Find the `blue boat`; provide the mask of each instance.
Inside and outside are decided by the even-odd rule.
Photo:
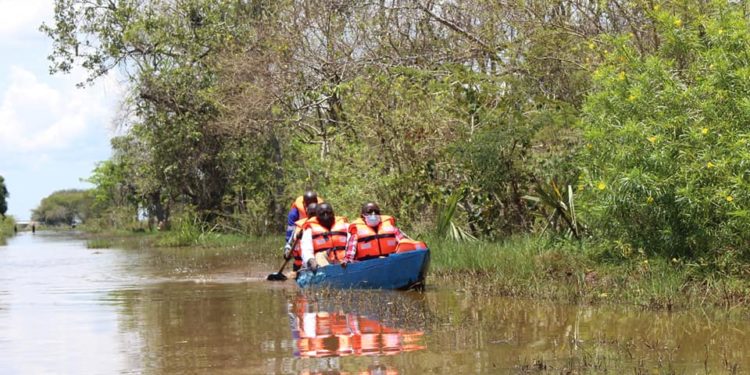
[[[342,289],[358,288],[363,289],[396,289],[400,290],[413,289],[420,289],[424,287],[425,277],[429,267],[430,258],[429,249],[417,250],[390,254],[390,256],[350,263],[345,269],[338,264],[333,264],[318,268],[317,273],[305,269],[298,271],[297,283],[301,288],[314,287],[326,287]]]

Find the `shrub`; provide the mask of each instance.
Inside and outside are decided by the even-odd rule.
[[[605,53],[606,60],[594,73],[594,89],[586,100],[582,121],[587,143],[582,154],[584,173],[579,189],[583,191],[586,213],[597,231],[607,239],[626,242],[647,252],[671,256],[715,255],[728,249],[748,249],[750,217],[750,144],[750,58],[747,53],[750,48],[750,22],[743,16],[742,5],[711,3],[701,16],[693,20],[684,20],[667,13],[654,13],[661,45],[654,55],[640,55],[627,37],[613,40],[614,50]]]

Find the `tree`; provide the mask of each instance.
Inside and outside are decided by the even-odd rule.
[[[32,220],[43,222],[49,225],[68,225],[74,223],[75,219],[84,222],[97,214],[96,210],[94,206],[95,198],[91,190],[61,190],[53,193],[42,200],[37,208],[32,211]]]
[[[5,182],[3,176],[0,176],[0,215],[4,218],[7,211],[8,206],[7,205],[7,198],[9,197],[9,193],[6,187]]]

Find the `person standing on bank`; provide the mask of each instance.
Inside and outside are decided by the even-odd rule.
[[[333,207],[328,203],[320,203],[316,209],[317,216],[304,223],[303,228],[303,232],[300,243],[303,264],[314,272],[317,271],[318,266],[323,266],[329,263],[338,262],[342,260],[345,253],[348,236],[348,229],[349,225],[346,217],[338,217],[334,215]]]
[[[346,253],[344,259],[341,263],[344,268],[347,264],[355,260],[360,261],[375,258],[382,256],[387,256],[395,251],[399,242],[406,237],[395,225],[395,220],[392,216],[381,215],[379,206],[373,202],[368,202],[361,207],[361,217],[352,222],[349,227],[349,238]]]
[[[296,227],[295,221],[308,218],[307,207],[312,203],[323,203],[322,199],[318,197],[316,192],[308,189],[304,194],[298,197],[292,202],[289,213],[288,213],[285,242],[288,243]]]

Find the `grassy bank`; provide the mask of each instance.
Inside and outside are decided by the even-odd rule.
[[[522,236],[499,242],[469,242],[459,243],[427,238],[427,242],[432,250],[432,258],[428,284],[448,285],[464,292],[480,295],[489,294],[590,304],[621,303],[657,309],[679,309],[712,306],[727,308],[750,308],[750,277],[742,264],[703,261],[652,257],[636,251],[618,251],[618,257],[611,256],[613,251],[595,243],[554,240],[532,236]],[[164,249],[165,254],[177,253],[182,246],[229,250],[218,252],[221,256],[273,263],[280,260],[283,236],[257,237],[190,230],[177,228],[170,231],[158,232],[106,231],[92,234],[88,242],[90,248],[103,248],[115,246],[132,246]],[[217,252],[209,251],[214,258]]]
[[[14,234],[14,230],[15,220],[9,216],[4,217],[0,217],[0,244],[2,244],[4,240],[8,237],[12,236]]]
[[[551,299],[574,303],[622,303],[666,310],[710,306],[750,308],[750,279],[740,265],[734,265],[729,269],[716,261],[672,259],[649,257],[642,253],[626,252],[616,258],[600,244],[559,241],[527,236],[512,239],[501,243],[461,243],[430,241],[430,247],[433,251],[431,274],[432,282],[447,282],[471,293],[484,293],[533,298]]]

